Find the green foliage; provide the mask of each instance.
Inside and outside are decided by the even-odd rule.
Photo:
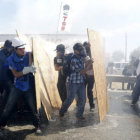
[[[131,53],[129,59],[130,57],[130,60],[134,59],[138,59],[140,56],[140,45],[138,48],[134,49]]]
[[[120,61],[124,59],[124,53],[121,51],[117,51],[113,52],[112,56],[112,60],[115,61],[119,62]]]

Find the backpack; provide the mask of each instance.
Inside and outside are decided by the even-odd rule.
[[[74,54],[72,53],[67,54],[64,58],[63,67],[63,75],[67,76],[66,77],[70,76],[71,72],[70,69],[71,60]]]

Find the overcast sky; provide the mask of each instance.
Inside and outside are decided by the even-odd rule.
[[[86,34],[86,28],[90,28],[100,32],[105,39],[106,52],[111,52],[116,50],[120,50],[124,51],[125,41],[125,32],[127,32],[128,42],[128,52],[132,51],[132,49],[137,48],[140,44],[140,0],[66,0],[70,2],[72,9],[71,13],[72,17],[71,32],[69,33],[82,34]],[[63,0],[0,0],[0,33],[15,33],[15,29],[17,29],[23,33],[40,33],[51,34],[56,33],[58,24],[59,14],[61,2]]]

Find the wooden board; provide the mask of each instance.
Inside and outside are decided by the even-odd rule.
[[[57,83],[58,73],[54,70],[53,57],[49,49],[52,47],[45,41],[44,41],[39,38],[33,38],[33,42],[32,46],[33,46],[34,63],[35,67],[36,65],[37,71],[35,75],[36,87],[37,107],[38,111],[40,108],[42,103],[46,113],[46,114],[49,120],[50,119],[52,114],[54,111],[54,109],[58,109],[61,105],[61,101],[57,90]],[[108,96],[107,92],[105,70],[103,56],[103,51],[101,47],[99,34],[91,30],[88,30],[89,41],[91,44],[91,53],[94,60],[95,61],[93,65],[95,79],[94,92],[94,97],[98,96],[97,97],[98,105],[100,119],[100,123],[104,118],[108,109]],[[18,34],[21,39],[23,38],[26,39],[26,37],[21,34]]]
[[[34,65],[37,66],[37,58],[36,45],[34,45],[34,50],[33,47],[33,39],[30,39],[28,38],[24,35],[18,31],[16,31],[17,35],[20,39],[26,43],[26,46],[25,47],[26,51],[33,52],[34,56],[34,60],[32,61],[34,61]],[[38,113],[41,107],[40,95],[39,90],[39,80],[38,82],[39,77],[38,72],[34,74],[35,78],[35,83],[36,87],[35,85],[36,90],[35,88],[36,94],[36,101],[37,107]],[[38,71],[38,67],[36,67],[37,72]]]
[[[89,29],[87,30],[88,34],[89,41],[91,45],[91,53],[92,57],[94,60],[93,67],[94,71],[95,85],[94,84],[97,97],[98,106],[100,121],[101,123],[104,118],[108,110],[108,98],[107,87],[106,76],[104,60],[103,48],[102,47],[100,37],[98,33],[92,30]]]
[[[45,40],[45,42],[39,38],[33,38],[32,41],[29,41],[30,39],[23,35],[19,32],[17,30],[17,34],[20,39],[27,43],[27,42],[31,42],[30,46],[25,46],[27,47],[26,50],[33,50],[34,64],[36,68],[35,80],[36,90],[36,94],[37,110],[39,111],[41,107],[41,102],[43,106],[46,113],[47,118],[50,119],[55,109],[56,109],[60,108],[61,104],[61,102],[56,85],[58,77],[58,73],[54,70],[53,59],[54,58],[49,51],[48,49],[47,51],[47,46],[50,47],[47,43]]]
[[[53,114],[54,109],[56,109],[60,108],[61,104],[61,102],[57,89],[56,83],[57,75],[54,69],[53,61],[53,57],[48,53],[47,48],[47,42],[45,42],[42,40],[38,38],[34,38],[33,41],[33,48],[35,48],[35,52],[37,52],[36,58],[35,62],[36,61],[37,65],[34,65],[37,67],[38,71],[37,70],[38,76],[38,80],[37,78],[39,85],[39,89],[40,89],[39,93],[40,95],[40,99],[45,109],[48,119],[51,118],[52,112]]]

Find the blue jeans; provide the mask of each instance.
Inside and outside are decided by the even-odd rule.
[[[86,101],[86,91],[85,84],[83,83],[78,84],[76,83],[70,83],[69,86],[69,93],[66,100],[65,101],[62,105],[61,110],[60,108],[60,113],[64,114],[66,111],[67,113],[67,111],[69,107],[72,103],[77,93],[78,101],[78,106],[77,117],[79,117],[83,115],[85,105]]]
[[[25,101],[31,110],[32,112],[33,125],[36,127],[40,126],[39,125],[39,117],[36,110],[36,106],[35,97],[32,91],[33,90],[29,90],[25,92],[24,92],[14,87],[13,87],[11,91],[6,105],[1,116],[0,121],[0,126],[5,126],[7,123],[7,121],[15,106],[19,99],[22,97],[26,100]]]

